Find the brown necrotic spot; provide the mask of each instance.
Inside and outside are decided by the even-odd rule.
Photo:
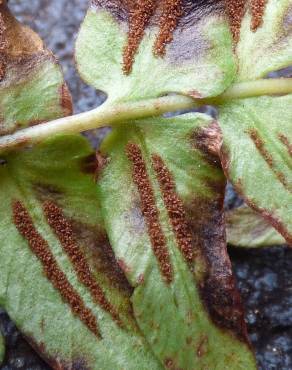
[[[212,321],[222,330],[227,330],[241,340],[248,343],[247,331],[244,319],[244,313],[240,298],[232,271],[231,263],[227,252],[225,236],[225,227],[223,207],[225,181],[221,180],[221,189],[219,183],[217,193],[209,200],[196,196],[185,205],[188,220],[191,226],[196,254],[197,265],[204,266],[203,271],[203,276],[200,272],[197,279],[201,297],[207,311]]]
[[[138,190],[140,196],[142,211],[142,213],[145,218],[151,243],[154,254],[158,262],[162,276],[167,283],[171,282],[173,278],[173,272],[164,234],[161,227],[159,217],[159,212],[157,208],[154,194],[147,171],[146,165],[143,159],[141,150],[138,145],[129,143],[126,148],[126,153],[133,166],[133,180]]]
[[[197,347],[197,355],[199,358],[205,355],[208,351],[208,336],[206,335],[202,335],[199,340]]]
[[[239,39],[241,24],[245,12],[245,8],[246,0],[225,0],[226,2],[226,7],[229,18],[231,30],[233,37],[236,43]]]
[[[64,83],[63,83],[60,90],[60,99],[61,107],[63,108],[63,112],[64,116],[67,116],[72,114],[73,110],[72,100],[71,97],[70,92],[66,84]]]
[[[216,167],[221,168],[221,165],[219,157],[219,153],[221,149],[223,140],[222,134],[221,130],[217,121],[213,121],[211,124],[206,127],[196,129],[191,136],[191,140],[194,147],[200,151],[204,158],[212,167]]]
[[[93,153],[83,159],[81,163],[81,171],[85,173],[93,174],[95,182],[97,181],[101,173],[108,163],[109,161],[107,157],[103,155],[100,151],[96,151],[96,153]]]
[[[123,56],[123,72],[126,74],[130,74],[134,62],[135,54],[136,54],[141,41],[142,41],[146,27],[147,27],[156,7],[156,0],[141,0],[139,1],[129,2],[129,12],[130,10],[129,24],[128,39],[127,44],[124,49]]]
[[[158,155],[153,155],[152,158],[153,164],[163,197],[164,202],[167,209],[168,213],[176,239],[182,254],[187,262],[189,263],[193,262],[194,258],[194,254],[192,242],[192,236],[189,225],[187,221],[185,212],[183,204],[176,191],[175,183],[173,177],[171,173],[165,164],[162,158]]]
[[[247,132],[254,143],[257,149],[264,159],[268,165],[285,188],[289,191],[291,191],[290,187],[285,175],[281,171],[277,170],[272,156],[266,148],[265,143],[256,129],[251,129]]]
[[[201,297],[210,318],[219,329],[229,331],[238,338],[243,341],[248,343],[247,331],[244,319],[244,313],[239,294],[235,282],[229,257],[227,251],[226,245],[224,211],[223,210],[226,180],[222,175],[219,179],[216,175],[216,180],[205,179],[205,184],[213,189],[208,198],[202,195],[194,194],[187,199],[184,203],[184,207],[188,224],[189,224],[193,239],[193,246],[196,259],[195,269],[195,273]],[[195,143],[196,149],[201,151],[206,162],[213,165],[216,159],[216,168],[218,159],[218,150],[222,150],[221,139],[221,133],[217,131],[216,126],[213,122],[211,125],[199,131],[192,135],[192,139]],[[204,143],[199,144],[200,138]]]
[[[154,47],[154,51],[155,55],[159,56],[163,56],[165,53],[167,44],[169,44],[173,39],[173,34],[178,24],[179,20],[183,14],[182,4],[182,0],[162,0],[160,5],[161,9],[161,13],[159,25],[160,29]]]
[[[39,233],[34,226],[33,221],[28,212],[22,203],[18,201],[15,201],[12,206],[13,212],[13,220],[19,232],[27,241],[32,251],[37,257],[41,263],[46,276],[60,293],[64,301],[68,303],[73,313],[80,318],[80,319],[88,328],[92,333],[98,337],[100,337],[100,335],[96,319],[93,313],[85,305],[82,299],[67,279],[66,276],[59,267],[57,262],[51,251],[47,242]]]
[[[251,28],[254,32],[255,31],[261,26],[263,21],[263,17],[267,1],[268,0],[250,0],[250,6],[252,18]]]
[[[93,299],[103,310],[107,311],[118,324],[121,325],[121,320],[116,310],[106,297],[105,293],[96,281],[87,262],[85,255],[77,243],[73,233],[73,229],[71,224],[65,217],[61,209],[56,204],[51,201],[46,201],[43,206],[45,215],[50,226],[54,231],[60,242],[65,252],[69,256],[80,282],[86,286],[89,290]]]
[[[118,290],[126,296],[131,297],[133,290],[125,276],[125,275],[119,263],[116,259],[112,248],[109,242],[106,232],[102,229],[98,227],[93,227],[73,220],[69,220],[72,226],[73,232],[76,237],[78,236],[77,243],[79,239],[82,244],[84,252],[87,258],[93,271],[97,271],[97,273],[102,275],[107,278],[110,286]]]

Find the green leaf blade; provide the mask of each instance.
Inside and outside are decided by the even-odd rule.
[[[249,206],[262,214],[285,238],[290,245],[292,240],[292,226],[291,222],[292,216],[292,179],[291,175],[292,161],[290,147],[292,113],[291,107],[292,99],[291,95],[280,97],[264,97],[241,100],[221,106],[219,119],[223,135],[222,163],[226,174],[237,190],[245,199]]]
[[[247,206],[242,206],[226,213],[227,231],[227,243],[236,247],[257,248],[280,245],[285,245],[285,239],[262,217]]]
[[[16,20],[9,11],[5,1],[0,6],[0,39],[2,47],[0,64],[2,71],[0,82],[0,110],[1,114],[0,135],[10,134],[19,129],[34,125],[58,117],[68,115],[72,113],[72,104],[70,94],[64,81],[62,73],[60,68],[51,52],[47,50],[39,37],[29,28],[23,25]]]
[[[182,93],[197,97],[204,97],[217,95],[230,85],[234,78],[236,70],[232,50],[232,41],[228,26],[228,21],[222,10],[222,3],[209,6],[203,6],[199,9],[194,6],[188,7],[183,4],[185,15],[174,33],[172,42],[167,46],[164,58],[154,56],[153,49],[158,32],[157,18],[149,23],[135,57],[132,72],[128,75],[123,74],[123,50],[127,43],[127,34],[129,27],[129,20],[128,7],[130,2],[123,2],[118,0],[111,2],[106,1],[92,2],[78,36],[76,47],[76,59],[79,72],[84,80],[89,84],[108,93],[110,101],[134,101],[138,99],[152,98],[171,92]],[[197,16],[197,12],[201,14],[202,18]],[[147,85],[144,79],[147,75]],[[213,80],[212,76],[217,76]]]
[[[135,290],[132,298],[134,313],[140,328],[154,352],[165,367],[187,369],[208,367],[221,369],[227,366],[231,369],[252,369],[256,367],[253,356],[248,346],[242,308],[235,287],[230,262],[227,256],[224,234],[224,221],[222,209],[225,183],[218,160],[209,156],[197,147],[196,137],[212,125],[212,121],[204,115],[189,116],[166,119],[155,119],[122,125],[102,145],[102,154],[108,158],[108,164],[100,174],[98,186],[105,226],[116,256]],[[137,153],[131,157],[127,154],[129,143],[139,149],[143,159]],[[164,166],[152,164],[157,155],[163,160]],[[168,258],[157,253],[156,247],[168,251]],[[169,268],[171,274],[164,276],[165,266]],[[219,290],[225,294],[217,296]]]
[[[33,150],[11,154],[6,159],[7,164],[1,168],[1,185],[10,190],[1,193],[1,219],[0,252],[1,256],[0,289],[0,303],[21,331],[51,365],[63,369],[74,365],[94,369],[122,369],[126,367],[130,369],[162,368],[149,349],[138,329],[132,311],[130,299],[132,291],[110,251],[101,222],[95,185],[91,174],[84,175],[82,167],[93,153],[83,138],[66,136],[42,144]],[[101,338],[95,335],[84,323],[79,314],[70,309],[70,300],[66,301],[63,289],[58,289],[48,274],[48,268],[28,244],[33,243],[31,231],[21,232],[21,225],[27,223],[23,214],[14,214],[11,205],[16,201],[20,202],[27,211],[37,233],[45,242],[62,273],[96,322]],[[62,237],[57,233],[43,208],[46,201],[53,202],[62,212],[65,221],[73,227],[63,235],[71,235],[71,241],[83,256],[90,270],[91,282],[88,286],[78,273],[80,266],[80,257],[76,266],[62,243]],[[106,303],[96,301],[92,291],[93,281],[101,287],[108,302],[115,307],[120,317],[120,326],[113,318],[111,311],[106,309]],[[57,161],[61,153],[64,161]],[[67,143],[67,151],[64,151],[64,143]],[[74,245],[69,247],[74,251]],[[52,217],[57,217],[55,212]]]
[[[292,65],[292,25],[291,21],[292,7],[292,0],[268,0],[265,6],[265,10],[261,25],[255,32],[251,30],[251,17],[250,12],[246,13],[242,21],[240,33],[240,39],[236,49],[239,62],[238,76],[237,81],[243,81],[254,80],[265,77],[268,73],[276,71]]]

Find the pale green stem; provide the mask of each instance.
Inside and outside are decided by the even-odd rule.
[[[192,98],[184,96],[175,95],[165,97],[137,102],[117,104],[112,106],[106,103],[100,107],[90,111],[44,123],[21,130],[13,134],[0,137],[0,152],[18,146],[37,143],[50,136],[60,134],[80,133],[88,130],[115,124],[120,122],[152,116],[159,116],[167,112],[193,108],[197,105]]]
[[[279,95],[292,93],[292,78],[280,78],[278,79],[270,79],[258,80],[251,82],[246,82],[235,84],[228,89],[221,95],[216,98],[210,100],[218,103],[233,99],[241,99],[245,98],[261,96],[266,95]]]
[[[123,103],[111,105],[107,103],[93,110],[83,113],[59,119],[24,129],[10,135],[0,137],[0,152],[19,146],[37,143],[48,137],[58,134],[64,134],[77,133],[109,125],[113,126],[118,123],[146,117],[159,116],[165,113],[191,109],[204,104],[220,104],[228,100],[259,96],[263,95],[284,94],[292,93],[292,78],[275,79],[261,80],[236,84],[227,90],[220,96],[215,98],[196,100],[186,96],[179,95],[175,95],[135,102]]]

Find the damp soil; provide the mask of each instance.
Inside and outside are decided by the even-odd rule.
[[[229,250],[237,280],[243,299],[246,310],[246,319],[248,326],[250,338],[254,346],[260,370],[292,370],[292,263],[292,250],[287,248],[272,248],[256,251],[233,248]],[[75,112],[85,111],[99,105],[105,99],[105,95],[85,85],[78,76],[75,69],[72,53],[77,30],[84,15],[87,5],[87,0],[32,0],[28,1],[18,0],[9,0],[11,7],[18,18],[38,31],[47,44],[57,56],[62,65],[65,72],[65,76],[73,96]],[[51,369],[39,357],[24,339],[10,320],[5,312],[0,309],[0,329],[5,337],[7,350],[5,360],[0,370],[47,370]],[[230,186],[227,191],[226,208],[238,207],[242,202],[236,195]],[[106,130],[101,130],[88,134],[94,145],[98,145]]]

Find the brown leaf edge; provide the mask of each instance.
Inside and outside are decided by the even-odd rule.
[[[230,170],[229,172],[230,164],[230,157],[227,148],[223,145],[220,149],[219,154],[223,170],[227,179],[231,182],[234,187],[236,191],[244,200],[248,206],[258,213],[284,237],[287,242],[289,246],[292,246],[292,234],[288,231],[286,226],[276,217],[269,211],[259,206],[246,195],[241,181],[239,180],[235,182],[230,175]]]
[[[3,0],[0,4],[0,87],[11,87],[29,80],[32,73],[39,68],[44,63],[48,61],[52,63],[58,64],[57,60],[50,50],[48,50],[41,39],[33,30],[17,21],[10,11],[7,5],[7,1]],[[63,112],[54,118],[71,115],[73,111],[72,98],[65,81],[60,87],[59,92],[59,103],[62,111]],[[42,122],[36,118],[34,121],[26,123],[28,127]],[[0,134],[8,134],[12,132],[0,132]]]

